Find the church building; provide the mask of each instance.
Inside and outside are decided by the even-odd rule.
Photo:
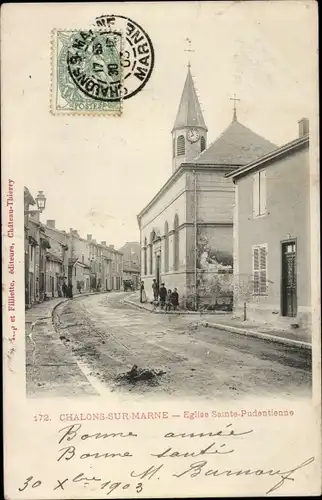
[[[141,258],[141,275],[148,298],[152,299],[152,280],[156,279],[159,284],[164,283],[168,290],[177,287],[181,303],[188,308],[195,309],[201,304],[210,304],[221,296],[232,295],[233,239],[233,227],[234,183],[226,175],[278,147],[238,122],[235,104],[232,122],[216,140],[207,146],[207,129],[194,85],[189,64],[181,99],[172,131],[172,174],[167,181],[137,216],[140,230]]]

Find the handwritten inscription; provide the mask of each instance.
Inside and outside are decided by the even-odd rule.
[[[233,470],[227,469],[223,470],[219,469],[208,469],[208,461],[202,461],[191,464],[188,469],[180,473],[172,475],[178,478],[188,475],[193,479],[201,474],[205,477],[213,477],[224,476],[228,477],[253,476],[257,478],[261,476],[276,476],[280,478],[266,493],[267,494],[277,490],[282,486],[286,480],[294,481],[294,477],[291,476],[297,471],[312,463],[315,457],[311,457],[302,463],[286,471],[282,471],[279,469],[269,469],[267,470],[258,468],[248,469],[241,469]]]
[[[64,490],[67,485],[78,483],[84,487],[86,487],[92,484],[96,484],[100,490],[104,490],[105,496],[107,496],[117,489],[124,490],[131,489],[140,494],[143,490],[143,484],[139,482],[133,484],[120,481],[110,480],[103,479],[99,477],[87,475],[82,472],[71,478],[64,478],[56,479],[53,483],[49,482],[47,484],[38,479],[35,479],[33,475],[26,478],[23,485],[17,489],[22,492],[29,488],[32,489],[40,487],[42,485],[55,491],[58,490]]]
[[[134,433],[130,432],[126,433],[121,432],[119,433],[102,433],[98,432],[93,434],[80,434],[81,424],[74,424],[60,429],[62,436],[59,441],[59,445],[64,441],[71,441],[78,437],[82,441],[97,440],[119,438],[134,438],[138,436]],[[114,458],[122,458],[133,457],[132,453],[128,451],[121,452],[111,451],[98,452],[96,451],[92,452],[78,453],[77,450],[76,445],[70,445],[60,449],[57,461],[64,459],[68,461],[75,458],[84,459]]]
[[[108,428],[101,432],[86,432],[81,424],[73,424],[59,428],[57,441],[58,447],[56,462],[65,462],[64,476],[49,481],[31,474],[22,480],[22,484],[16,489],[21,492],[30,489],[45,487],[54,490],[63,490],[67,496],[75,490],[75,484],[84,487],[90,486],[91,491],[103,491],[105,496],[121,490],[129,490],[129,494],[149,493],[146,488],[147,484],[156,486],[158,481],[177,481],[183,484],[187,481],[212,481],[227,480],[234,481],[247,477],[258,483],[258,492],[269,494],[281,489],[290,482],[294,483],[304,469],[312,464],[314,457],[310,457],[297,463],[290,462],[286,467],[274,463],[274,467],[260,467],[260,457],[245,467],[227,467],[228,462],[223,457],[234,456],[242,444],[256,434],[253,428],[236,428],[230,423],[221,428],[205,432],[167,432],[158,439],[154,449],[149,449],[145,457],[141,456],[139,435],[132,431],[114,432]],[[110,473],[110,477],[94,473],[95,464],[106,460],[110,464],[116,462],[120,465],[112,469],[123,473]],[[142,468],[136,467],[135,463],[142,460],[145,464]],[[74,464],[72,474],[68,473],[70,460]],[[261,482],[265,480],[265,486],[261,487]],[[79,463],[80,471],[75,471]],[[267,478],[272,480],[267,483]]]

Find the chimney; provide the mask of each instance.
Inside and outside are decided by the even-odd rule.
[[[303,118],[298,122],[299,126],[299,137],[302,137],[308,134],[309,134],[309,121],[307,118]]]
[[[73,228],[70,228],[70,233],[73,233]]]
[[[114,248],[114,245],[109,245],[110,248],[114,250],[115,246]]]
[[[92,240],[92,235],[91,234],[87,234],[87,240],[90,241]]]
[[[96,240],[96,239],[94,239],[92,240],[95,245],[97,243]]]
[[[47,220],[47,221],[46,225],[51,228],[55,228],[55,220]]]
[[[101,245],[106,246],[106,241],[101,241]]]

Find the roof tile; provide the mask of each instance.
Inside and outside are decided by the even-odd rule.
[[[204,151],[194,160],[194,163],[199,164],[234,165],[244,165],[277,148],[277,146],[262,137],[240,123],[235,119],[224,132]]]

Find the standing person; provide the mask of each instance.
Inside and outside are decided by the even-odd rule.
[[[62,290],[64,298],[68,297],[67,296],[67,286],[64,280],[62,287]]]
[[[144,287],[144,281],[141,281],[140,290],[140,302],[142,303],[147,301],[147,299]]]
[[[167,291],[165,286],[164,283],[162,283],[160,288],[159,293],[161,309],[164,309],[165,304],[167,295]]]
[[[68,291],[68,297],[71,299],[73,299],[73,294],[72,289],[73,287],[71,283],[69,283],[67,293]]]
[[[153,279],[152,287],[153,293],[154,301],[158,301],[159,293],[159,289],[158,284],[156,280],[157,279]]]
[[[167,293],[165,305],[165,309],[166,311],[170,311],[171,309],[171,289],[169,289]]]
[[[179,294],[178,296],[177,288],[174,288],[174,290],[171,294],[171,303],[175,311],[177,308],[179,304]]]

